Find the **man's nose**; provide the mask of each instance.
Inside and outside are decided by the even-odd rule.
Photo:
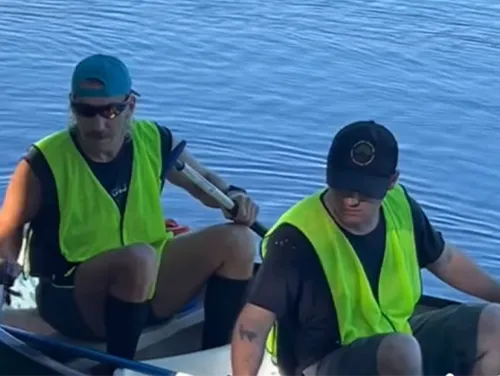
[[[106,127],[107,123],[107,119],[106,119],[98,114],[95,116],[90,120],[90,124],[93,130],[96,131],[103,131]]]
[[[360,199],[360,195],[358,193],[354,192],[353,192],[348,195],[349,196],[344,197],[344,205],[351,207],[355,207],[359,205],[361,201]]]

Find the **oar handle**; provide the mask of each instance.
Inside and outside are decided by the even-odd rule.
[[[237,215],[238,208],[237,204],[230,198],[213,184],[195,170],[190,166],[184,162],[177,159],[174,163],[176,170],[183,173],[187,177],[196,185],[206,193],[212,197],[223,207],[233,215]],[[254,222],[250,227],[255,233],[264,238],[268,230],[265,226],[258,222]]]

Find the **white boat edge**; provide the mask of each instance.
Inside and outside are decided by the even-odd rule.
[[[228,375],[232,375],[231,364],[231,352],[230,345],[226,345],[218,348],[181,355],[143,361],[144,363],[170,370],[176,372],[176,376]],[[272,362],[269,356],[265,353],[262,364],[258,372],[258,376],[275,376],[279,375],[278,369]],[[118,369],[115,374],[116,376],[120,375],[127,376],[137,376],[145,374],[127,369]]]

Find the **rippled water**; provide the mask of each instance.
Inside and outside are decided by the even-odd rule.
[[[87,54],[98,52],[118,54],[129,66],[141,95],[137,115],[156,119],[187,140],[194,154],[230,181],[247,187],[261,205],[261,220],[269,225],[290,205],[323,184],[324,159],[331,137],[339,127],[352,120],[371,118],[390,126],[400,140],[402,179],[449,241],[459,245],[493,274],[499,274],[498,251],[500,244],[499,153],[500,31],[500,5],[490,0],[413,2],[398,0],[376,1],[260,1],[254,0],[202,2],[194,1],[87,0],[0,1],[0,187],[3,192],[16,161],[31,142],[64,126],[67,118],[67,96],[71,71],[77,61]],[[164,198],[165,213],[196,228],[221,218],[219,213],[206,210],[177,189],[169,188]],[[426,292],[446,296],[460,296],[433,280],[427,280]]]

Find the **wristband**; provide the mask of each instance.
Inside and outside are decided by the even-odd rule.
[[[247,191],[244,189],[240,187],[233,185],[229,185],[225,193],[228,194],[231,192],[241,192],[245,194],[247,194]]]

